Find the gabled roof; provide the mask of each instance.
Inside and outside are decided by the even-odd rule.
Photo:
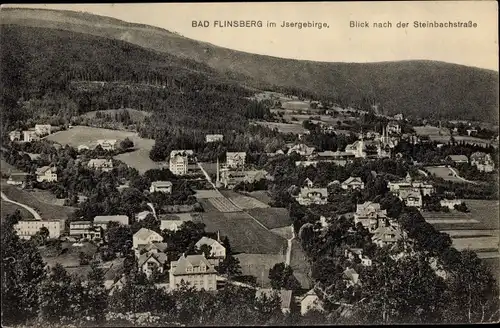
[[[303,187],[302,189],[301,187],[300,193],[301,197],[306,198],[307,198],[311,195],[309,194],[321,194],[322,197],[327,197],[328,195],[328,193],[327,188],[313,188]]]
[[[141,255],[140,256],[138,260],[138,264],[140,268],[141,267],[151,258],[155,259],[156,261],[162,265],[164,265],[167,261],[167,256],[166,254],[161,252],[157,253],[148,252]]]
[[[171,262],[171,270],[173,275],[179,275],[192,274],[195,272],[187,273],[186,269],[190,266],[194,267],[198,267],[203,263],[207,268],[205,272],[198,272],[198,274],[213,274],[218,272],[214,268],[206,258],[204,254],[200,255],[191,255],[185,256],[184,254],[176,261]]]
[[[218,241],[211,238],[209,238],[204,236],[194,245],[199,248],[200,247],[203,245],[213,246],[216,242],[217,243],[222,246],[222,244],[218,242]]]
[[[52,169],[53,172],[57,172],[57,171],[56,167],[46,166],[42,166],[44,167],[39,168],[36,170],[36,174],[39,175],[44,174],[47,170]]]
[[[151,236],[153,235],[157,235],[161,237],[158,233],[152,230],[146,228],[142,228],[134,234],[133,237],[141,240],[145,240]]]
[[[172,182],[168,181],[155,181],[151,183],[152,186],[161,187],[171,187],[173,185]]]
[[[359,275],[355,270],[351,268],[347,268],[343,273],[349,280],[356,284],[357,282],[358,284]]]
[[[307,297],[309,296],[313,296],[318,297],[318,296],[315,290],[314,289],[313,287],[311,290],[310,290],[305,294],[301,297],[301,301]]]
[[[150,251],[155,249],[159,251],[160,252],[164,252],[166,251],[168,246],[167,243],[163,242],[153,242],[155,243],[150,243],[146,245],[142,246],[141,244],[139,247],[141,249],[145,249],[146,251]]]
[[[289,309],[291,306],[292,294],[292,290],[287,290],[283,289],[279,290],[271,289],[267,288],[269,289],[258,289],[256,292],[256,297],[258,298],[262,296],[260,295],[266,295],[267,298],[271,297],[276,291],[281,300],[281,308],[284,309]]]
[[[363,184],[363,182],[361,178],[359,177],[349,177],[348,179],[341,183],[344,184],[349,184],[356,183]]]

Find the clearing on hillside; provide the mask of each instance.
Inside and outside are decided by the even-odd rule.
[[[118,142],[127,138],[133,141],[135,150],[130,152],[124,153],[117,156],[115,158],[122,161],[131,167],[136,168],[141,174],[150,169],[161,168],[161,164],[153,161],[149,158],[149,153],[154,144],[154,139],[146,139],[139,137],[137,133],[128,131],[115,130],[82,126],[75,126],[68,130],[58,132],[46,137],[48,139],[63,145],[69,145],[76,148],[81,145],[94,146],[99,139],[116,139]]]
[[[16,210],[19,210],[21,215],[21,219],[27,220],[31,220],[34,219],[33,215],[24,208],[12,203],[1,200],[0,205],[1,206],[0,211],[1,218],[2,220],[8,215],[15,213]]]
[[[202,221],[206,226],[206,230],[210,232],[215,232],[219,230],[221,235],[228,236],[232,249],[238,253],[261,254],[280,254],[286,250],[286,240],[263,227],[253,219],[246,212],[227,213],[205,212],[201,214]]]
[[[289,215],[288,210],[284,208],[278,208],[270,207],[268,208],[256,208],[248,210],[248,213],[269,229],[279,228],[282,227],[289,226],[293,223]]]
[[[244,210],[252,209],[257,208],[266,208],[270,207],[266,204],[254,198],[240,194],[236,192],[228,190],[226,191],[222,191],[222,194],[229,198],[236,206]]]
[[[239,259],[243,276],[244,275],[251,275],[255,277],[257,281],[257,285],[261,287],[270,288],[269,271],[275,264],[280,263],[285,261],[285,255],[281,254],[253,254],[241,253],[234,256]]]

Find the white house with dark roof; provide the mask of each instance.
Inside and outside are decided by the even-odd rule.
[[[474,152],[470,157],[470,162],[472,166],[476,166],[477,169],[482,172],[492,172],[494,169],[494,162],[490,154],[489,154],[482,152]]]
[[[179,153],[174,153],[174,155],[171,155],[169,161],[169,170],[175,175],[180,175],[178,176],[186,175],[188,172],[188,166],[189,162],[188,157],[187,155],[183,155]]]
[[[399,191],[398,196],[405,204],[406,206],[411,207],[421,208],[423,204],[423,199],[422,195],[420,191],[414,190],[408,190],[404,189]]]
[[[347,190],[360,190],[364,189],[364,183],[360,177],[349,177],[348,179],[341,183],[341,185],[342,189]]]
[[[457,164],[462,163],[468,163],[468,159],[466,155],[450,155],[446,157],[446,160],[451,161]]]
[[[366,228],[370,231],[374,231],[377,227],[380,220],[384,220],[387,219],[387,211],[381,209],[381,204],[368,201],[364,203],[356,205],[356,211],[354,215],[354,221],[356,225],[359,222]]]
[[[25,130],[27,131],[23,131],[23,141],[26,142],[30,142],[40,140],[40,138],[36,131],[32,130]]]
[[[38,168],[36,171],[37,181],[40,182],[53,182],[57,181],[57,167],[45,166],[44,167]]]
[[[404,237],[404,233],[401,228],[397,224],[393,223],[387,224],[381,224],[373,233],[372,239],[373,243],[380,247],[387,245],[393,244],[395,243]]]
[[[170,263],[169,278],[170,290],[174,290],[178,289],[182,282],[188,284],[198,290],[202,290],[203,289],[208,291],[217,290],[217,283],[216,278],[217,272],[211,263],[206,258],[204,254],[200,255],[187,255],[183,254],[177,261],[173,261]]]
[[[167,255],[164,253],[157,250],[153,250],[151,251],[147,251],[139,256],[137,260],[139,270],[145,273],[148,278],[152,274],[154,270],[158,270],[159,273],[163,273],[165,269],[167,263]]]
[[[21,139],[21,132],[17,130],[9,132],[9,135],[10,141],[20,141]]]
[[[314,147],[310,147],[304,144],[296,144],[288,150],[287,155],[290,155],[295,152],[296,153],[302,156],[311,156],[315,153],[316,149]]]
[[[42,227],[48,228],[49,234],[49,238],[59,238],[64,229],[64,220],[22,220],[14,225],[14,228],[20,238],[25,239],[29,239],[37,233],[39,232]]]
[[[103,150],[112,151],[116,149],[117,141],[116,139],[99,139],[101,140],[97,140],[97,145],[101,146]]]
[[[146,228],[141,228],[140,230],[136,232],[133,236],[133,248],[135,249],[139,248],[139,246],[143,245],[147,245],[151,243],[157,242],[161,242],[163,241],[163,237],[161,235],[154,231]]]
[[[211,246],[210,257],[219,258],[225,258],[226,256],[226,249],[222,244],[222,243],[218,237],[218,240],[217,240],[203,236],[195,245],[199,250],[204,245]]]
[[[168,181],[155,181],[151,183],[150,190],[151,193],[156,192],[160,192],[168,194],[171,194],[172,192],[172,186],[173,186],[172,182]]]

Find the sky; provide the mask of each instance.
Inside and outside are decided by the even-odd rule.
[[[420,59],[435,60],[489,69],[498,71],[498,5],[496,1],[414,1],[410,2],[366,2],[270,3],[185,3],[111,4],[48,4],[8,5],[12,7],[25,7],[82,11],[116,18],[130,22],[151,25],[177,32],[186,37],[224,47],[247,52],[287,58],[334,62],[371,62]],[[414,28],[414,21],[463,22],[477,23],[477,28]],[[223,28],[214,26],[215,20],[262,20],[264,28]],[[328,28],[281,28],[282,21],[297,22],[319,22],[328,24]],[[209,21],[210,27],[193,27],[192,21]],[[374,28],[373,23],[391,22],[392,28]],[[368,22],[371,27],[351,27],[351,22]],[[265,27],[267,21],[275,22],[277,27]],[[398,27],[397,22],[408,23],[407,27]]]

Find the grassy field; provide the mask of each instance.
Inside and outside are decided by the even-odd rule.
[[[46,203],[41,201],[30,192],[20,189],[14,186],[9,185],[2,183],[2,190],[8,198],[12,200],[26,205],[35,209],[42,217],[44,219],[66,220],[70,214],[75,210],[71,207],[60,206]]]
[[[246,210],[257,208],[266,208],[270,207],[266,204],[254,198],[240,194],[236,192],[228,190],[221,191],[221,193],[227,197],[240,208]]]
[[[312,288],[312,282],[308,275],[310,268],[309,262],[307,261],[306,256],[302,249],[298,240],[292,240],[292,249],[291,254],[290,265],[294,271],[294,276],[298,279],[302,286],[302,288],[307,289]]]
[[[440,130],[439,127],[438,127],[428,125],[424,126],[415,126],[414,129],[417,135],[440,136],[439,135]],[[441,127],[441,135],[444,136],[448,136],[448,141],[449,139],[449,129]]]
[[[48,140],[51,140],[63,145],[69,145],[76,148],[80,145],[94,146],[99,139],[115,139],[119,141],[128,138],[134,142],[135,151],[118,155],[115,158],[122,161],[128,165],[137,169],[141,174],[150,169],[160,168],[161,164],[152,161],[149,157],[149,152],[152,148],[154,144],[154,139],[146,139],[139,137],[137,133],[126,131],[97,128],[82,126],[76,126],[71,129],[55,133],[47,137]]]
[[[265,122],[254,122],[254,124],[265,126],[271,129],[275,129],[275,128],[281,133],[285,133],[302,134],[307,133],[307,130],[299,123],[295,123],[291,124],[287,123]]]
[[[286,240],[279,236],[267,230],[256,222],[244,212],[230,213],[205,212],[201,214],[202,221],[206,226],[206,231],[215,232],[219,230],[221,235],[228,236],[232,247],[235,252],[253,254],[278,254],[286,249]]]
[[[277,254],[248,254],[245,253],[234,256],[239,259],[243,275],[251,275],[256,277],[258,286],[262,286],[266,288],[270,287],[270,281],[268,277],[269,271],[275,264],[280,263],[285,261],[285,256]]]
[[[230,201],[226,198],[222,197],[217,197],[215,198],[208,198],[208,201],[219,211],[224,213],[239,212],[242,210],[236,206]]]
[[[1,200],[0,204],[1,208],[0,215],[2,220],[8,215],[12,214],[17,210],[21,211],[20,212],[22,220],[23,219],[33,219],[33,215],[30,213],[25,209],[12,203]]]
[[[0,169],[2,174],[18,173],[22,173],[23,172],[17,169],[13,166],[9,164],[2,158],[1,160],[0,158]]]
[[[457,250],[470,249],[477,251],[491,251],[498,250],[499,246],[499,239],[498,234],[497,236],[481,237],[456,238],[453,238],[453,245]]]
[[[254,198],[265,204],[269,205],[272,200],[267,191],[263,190],[258,190],[260,191],[255,191],[247,193],[249,196]]]
[[[447,181],[457,182],[462,183],[466,183],[461,179],[457,177],[455,177],[450,169],[446,167],[441,167],[429,166],[424,168],[430,172],[430,173],[435,175],[435,176],[443,179]]]
[[[289,216],[287,209],[283,208],[255,208],[247,211],[250,214],[261,223],[269,229],[279,228],[281,227],[288,226],[292,224],[292,222]]]
[[[291,226],[287,226],[283,227],[271,229],[269,230],[276,234],[286,239],[289,239],[293,237],[293,234]]]
[[[97,246],[89,243],[84,243],[82,247],[73,246],[73,243],[67,242],[63,242],[60,252],[52,247],[39,247],[40,253],[44,261],[50,266],[52,266],[58,263],[65,267],[79,267],[81,270],[79,259],[79,253],[83,252],[89,255],[94,255],[97,251]]]

